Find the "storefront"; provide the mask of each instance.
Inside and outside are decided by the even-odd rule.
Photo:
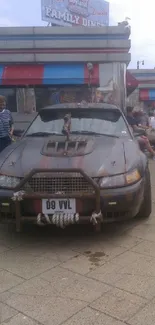
[[[129,71],[136,80],[138,84],[138,92],[137,105],[139,105],[145,109],[155,108],[155,70],[153,69],[134,69],[136,70],[131,70]]]
[[[115,104],[124,109],[125,105],[126,91],[126,65],[123,63],[112,63],[94,64],[78,63],[70,64],[55,64],[33,65],[10,65],[1,67],[0,92],[6,96],[7,100],[8,106],[12,112],[27,113],[32,113],[45,106],[61,103],[70,102],[80,102],[83,100],[89,102],[105,102]]]

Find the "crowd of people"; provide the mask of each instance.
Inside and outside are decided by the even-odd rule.
[[[138,134],[139,132],[139,136],[137,138],[138,141],[141,149],[146,149],[152,156],[153,160],[155,160],[155,152],[151,145],[147,135],[147,131],[155,129],[155,115],[153,111],[151,114],[151,116],[141,109],[137,110],[134,110],[133,107],[128,106],[127,109],[127,113],[126,117],[129,124],[133,131],[134,132]],[[140,135],[142,130],[146,131],[146,134],[144,135]]]

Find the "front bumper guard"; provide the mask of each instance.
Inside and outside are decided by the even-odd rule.
[[[47,193],[42,193],[38,192],[38,193],[33,192],[31,193],[24,191],[24,185],[36,174],[41,173],[45,174],[48,173],[62,173],[64,174],[79,173],[91,186],[93,190],[91,193],[78,193],[69,195],[69,197],[76,199],[86,197],[86,198],[95,199],[95,205],[93,214],[89,217],[79,216],[79,214],[74,215],[62,214],[54,214],[53,216],[43,215],[41,212],[35,217],[36,223],[42,226],[48,224],[54,224],[59,227],[63,228],[70,224],[83,222],[85,221],[93,223],[95,225],[102,222],[102,215],[100,209],[100,189],[96,182],[85,173],[82,169],[77,169],[73,168],[71,169],[34,169],[22,179],[20,183],[16,187],[11,189],[14,193],[12,199],[15,204],[15,211],[16,229],[17,233],[21,231],[21,225],[22,221],[30,221],[30,217],[23,217],[21,214],[21,201],[25,199],[48,199],[56,198],[60,199],[62,198],[66,198],[66,194],[61,193],[53,194]]]
[[[67,226],[74,224],[76,224],[80,222],[80,217],[78,213],[74,214],[59,214],[55,213],[52,217],[48,215],[39,213],[37,217],[37,224],[40,226],[50,225],[54,225],[63,229]],[[100,211],[98,214],[95,212],[94,212],[91,217],[87,217],[87,221],[88,219],[94,226],[98,224],[101,220],[102,219],[102,215]]]

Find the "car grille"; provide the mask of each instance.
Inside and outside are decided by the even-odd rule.
[[[55,194],[64,194],[85,193],[94,193],[94,189],[92,185],[79,173],[75,173],[70,176],[66,175],[68,176],[60,175],[59,173],[55,173],[57,174],[46,176],[48,175],[39,175],[35,174],[30,180],[28,180],[24,187],[24,189],[28,192],[37,192]]]

